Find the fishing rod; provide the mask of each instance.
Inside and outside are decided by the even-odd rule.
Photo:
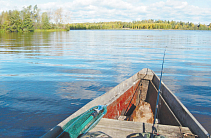
[[[161,87],[161,83],[163,71],[164,62],[166,49],[165,47],[163,58],[162,66],[160,79],[158,92],[156,106],[154,118],[152,129],[152,136],[153,138],[153,134],[155,130],[155,127],[154,127],[156,119],[158,107],[159,100],[159,96],[161,91],[160,92]]]

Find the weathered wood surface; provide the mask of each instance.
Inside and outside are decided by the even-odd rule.
[[[132,114],[131,115],[127,120],[129,121],[140,122],[150,123],[153,124],[154,118],[153,112],[152,112],[150,104],[146,102],[142,101],[141,100],[138,106],[136,106],[136,107]]]
[[[167,103],[168,105],[174,113],[175,115],[178,119],[182,125],[182,126],[189,127],[189,128],[193,133],[197,135],[201,138],[207,138],[209,134],[208,133],[204,128],[196,119],[189,111],[181,102],[168,88],[162,81],[161,92],[161,93],[163,97]],[[157,75],[155,74],[152,81],[154,85],[158,88],[159,84],[159,79]]]
[[[98,124],[97,126],[90,131],[91,133],[96,132],[101,132],[113,138],[125,138],[130,135],[134,133],[152,132],[152,124],[146,123],[135,122],[129,121],[123,121],[111,119],[103,118]],[[188,127],[183,127],[181,128],[177,126],[161,125],[155,125],[156,128],[158,128],[158,134],[161,134],[168,137],[168,138],[172,138],[181,137],[181,134],[184,133],[191,133],[191,132]]]
[[[161,95],[160,95],[159,99],[158,110],[158,116],[161,124],[167,125],[180,126],[181,126],[181,124],[176,117],[165,101]],[[151,80],[149,84],[149,89],[147,95],[146,101],[150,103],[151,107],[153,112],[155,112],[156,103],[157,95],[158,95],[158,91],[157,89],[152,82]]]

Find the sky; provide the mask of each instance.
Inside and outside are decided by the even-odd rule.
[[[130,22],[132,21],[153,19],[156,20],[167,20],[171,21],[172,20],[176,21],[191,22],[196,24],[200,23],[203,24],[207,24],[207,25],[211,23],[211,0],[202,0],[204,1],[196,0],[57,0],[53,1],[47,0],[0,0],[0,12],[5,11],[17,9],[17,10],[21,10],[25,6],[33,5],[31,6],[37,5],[41,10],[41,12],[52,11],[57,9],[62,8],[64,15],[68,15],[69,17],[67,22],[71,23],[92,22],[122,21]]]

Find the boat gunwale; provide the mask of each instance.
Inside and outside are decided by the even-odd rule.
[[[182,125],[189,128],[192,132],[201,138],[205,138],[209,137],[209,133],[206,130],[198,121],[190,112],[183,104],[174,94],[161,80],[161,94],[164,99],[168,104]],[[159,78],[154,72],[154,76],[152,81],[154,85],[158,88],[160,79]],[[172,101],[175,100],[175,102]],[[191,125],[192,124],[194,125]]]

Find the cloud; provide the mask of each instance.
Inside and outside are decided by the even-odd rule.
[[[5,11],[10,7],[10,5],[9,1],[4,0],[0,0],[0,6],[1,4],[0,8],[0,12]]]
[[[166,2],[163,1],[157,2],[151,5],[151,9],[152,10],[148,9],[148,13],[150,17],[156,17],[157,15],[157,18],[152,18],[155,19],[170,20],[183,21],[187,22],[188,21],[196,23],[201,22],[207,23],[208,25],[208,22],[206,22],[207,15],[210,15],[211,11],[211,9],[201,7],[200,9],[198,6],[190,5],[188,2],[171,0],[167,0]],[[211,19],[210,17],[209,19]]]
[[[186,1],[182,0],[167,0],[159,1],[155,0],[143,1],[141,2],[136,0],[132,1],[126,0],[86,0],[87,1],[81,0],[75,0],[71,1],[61,0],[51,2],[46,2],[44,1],[37,6],[43,11],[53,10],[62,7],[63,11],[71,13],[71,22],[88,22],[111,21],[132,21],[137,20],[154,19],[183,21],[187,22],[188,21],[195,23],[200,23],[198,22],[209,24],[211,18],[210,16],[211,12],[211,8],[203,7],[205,5],[195,3],[191,3],[187,0]],[[0,0],[0,9],[9,9],[9,7],[14,7],[12,4],[12,0],[8,2],[4,0]],[[24,0],[19,0],[20,2]],[[19,7],[24,7],[20,6],[16,5]]]

